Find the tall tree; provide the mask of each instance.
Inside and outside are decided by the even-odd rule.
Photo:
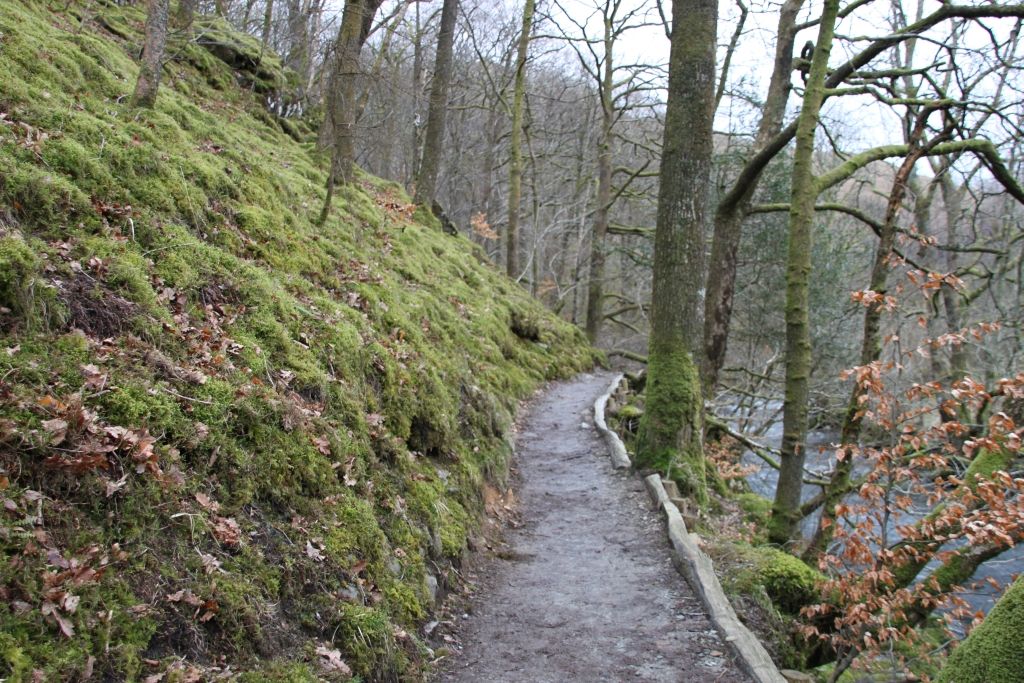
[[[604,48],[602,76],[598,83],[601,108],[601,121],[598,160],[598,178],[595,213],[591,237],[590,272],[588,283],[587,309],[585,326],[587,335],[592,343],[597,341],[604,314],[604,286],[606,251],[606,242],[612,198],[612,129],[615,118],[614,93],[614,80],[615,68],[613,59],[615,15],[620,7],[620,2],[605,3],[603,44]]]
[[[442,12],[428,107],[428,115],[422,156],[418,171],[414,197],[417,204],[431,208],[435,201],[436,187],[442,156],[448,105],[448,94],[452,73],[452,59],[456,20],[458,12],[458,0],[444,0]]]
[[[325,200],[320,217],[320,223],[324,222],[329,214],[335,185],[339,180],[347,184],[352,179],[355,153],[354,148],[354,131],[356,116],[356,82],[359,75],[359,62],[361,50],[369,35],[374,17],[384,0],[346,0],[335,48],[334,69],[331,78],[322,136],[332,140],[331,161],[326,190]]]
[[[704,234],[707,221],[713,143],[712,133],[715,93],[715,60],[717,29],[717,0],[677,0],[673,3],[668,95],[661,165],[654,253],[652,305],[646,406],[638,444],[637,466],[666,472],[678,482],[683,492],[703,505],[707,497],[703,448],[703,403],[698,369],[693,354],[699,343]]]
[[[526,0],[523,11],[521,32],[518,39],[512,109],[512,125],[510,137],[508,213],[506,232],[506,274],[511,278],[517,278],[519,274],[519,218],[522,187],[522,139],[523,117],[526,83],[526,65],[535,9],[535,0]]]
[[[167,39],[169,12],[169,0],[150,0],[145,28],[145,40],[142,52],[140,69],[132,100],[135,106],[151,108],[155,105],[162,72],[162,64]]]
[[[754,190],[767,165],[781,152],[796,135],[798,121],[793,121],[773,135],[766,131],[762,144],[755,144],[755,149],[720,200],[716,218],[716,233],[722,233],[713,246],[709,274],[707,312],[705,317],[707,357],[704,366],[706,380],[713,384],[725,358],[725,346],[731,318],[733,288],[735,281],[735,250],[739,237],[739,228]],[[829,97],[842,93],[841,85],[876,58],[938,25],[955,18],[978,19],[1019,16],[1023,5],[1002,3],[979,5],[943,3],[938,9],[861,47],[844,63],[830,70],[825,81],[825,96]],[[783,30],[784,20],[791,29],[812,27],[817,20],[798,27],[795,23],[795,12],[800,9],[787,0],[781,11],[779,23],[779,42],[772,82],[789,90],[789,75],[792,65],[792,34]],[[764,107],[763,126],[775,99],[770,93]],[[854,1],[842,11],[843,17],[862,6]],[[780,59],[788,60],[790,67],[783,71],[779,71]],[[790,41],[787,52],[779,49],[787,35]],[[785,74],[785,81],[777,81],[777,74]],[[792,13],[787,21],[786,13]],[[802,72],[807,63],[801,65]]]
[[[415,7],[415,19],[412,37],[413,46],[412,91],[412,109],[414,124],[411,128],[410,141],[411,157],[409,161],[406,182],[407,187],[411,191],[419,173],[420,153],[422,142],[423,129],[421,125],[420,108],[423,89],[423,35],[420,3],[416,2]]]
[[[805,442],[808,425],[808,391],[812,362],[809,316],[809,282],[811,266],[811,227],[814,219],[815,203],[819,192],[812,168],[815,134],[825,93],[825,82],[840,0],[825,0],[819,27],[818,39],[813,52],[802,107],[798,118],[792,177],[786,281],[785,321],[786,325],[786,377],[779,479],[776,490],[769,533],[770,541],[781,544],[788,543],[795,535],[800,519],[800,507],[805,459]]]
[[[317,38],[317,24],[323,11],[323,0],[287,0],[286,8],[287,48],[284,55],[284,63],[296,73],[299,77],[296,89],[292,97],[300,106],[304,107],[311,84],[315,63],[315,50]]]
[[[929,114],[935,109],[927,108],[920,114],[909,140],[911,151],[904,159],[894,178],[886,210],[885,219],[880,227],[876,249],[867,290],[882,296],[886,294],[900,211],[915,165],[926,151],[921,142]],[[854,454],[850,448],[836,464],[829,485],[825,487],[822,513],[813,537],[804,553],[805,560],[815,561],[826,549],[833,536],[836,517],[836,506],[850,490],[854,464]],[[885,305],[884,300],[867,303],[864,314],[860,366],[867,366],[880,358],[882,353],[882,313]],[[856,381],[850,395],[841,428],[840,444],[852,444],[858,441],[863,420],[863,387]],[[942,137],[936,137],[930,144],[937,143]]]
[[[274,4],[273,0],[266,0],[261,36],[261,43],[260,58],[262,59],[268,46],[270,40],[273,23]]]
[[[742,225],[758,185],[760,172],[744,183],[736,185],[722,197],[716,209],[711,251],[706,283],[707,298],[705,303],[703,377],[705,390],[710,392],[714,387],[724,362],[735,289],[738,250]],[[794,59],[793,55],[797,16],[805,0],[785,0],[780,8],[776,36],[776,44],[773,69],[753,147],[755,152],[764,148],[781,130],[790,90]]]

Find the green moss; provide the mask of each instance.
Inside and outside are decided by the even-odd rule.
[[[458,501],[446,496],[440,481],[429,482],[413,480],[408,492],[408,501],[411,512],[427,522],[432,534],[438,537],[442,554],[449,558],[459,558],[466,547],[468,515],[466,511]]]
[[[388,542],[378,524],[373,508],[365,501],[347,496],[338,503],[334,512],[334,520],[324,539],[328,554],[346,568],[364,559],[380,568],[387,552]]]
[[[396,644],[390,621],[385,613],[378,609],[370,608],[355,605],[344,605],[341,610],[341,617],[336,629],[338,640],[347,644],[350,655],[349,664],[355,674],[375,680],[387,680],[399,676],[407,667],[407,659],[404,652]]]
[[[28,329],[34,329],[58,319],[61,310],[57,303],[56,288],[41,277],[42,261],[38,255],[40,250],[38,244],[30,244],[20,236],[0,236],[0,307],[8,309],[15,318],[22,320]]]
[[[620,407],[616,412],[616,415],[619,419],[624,420],[636,419],[642,416],[643,412],[643,407],[630,403]]]
[[[161,390],[162,386],[156,383],[123,383],[102,397],[103,415],[110,421],[115,424],[145,426],[152,432],[163,435],[181,428],[186,419],[173,396]]]
[[[803,607],[820,601],[821,597],[816,585],[825,579],[818,571],[807,565],[798,558],[770,546],[752,546],[736,544],[734,550],[739,560],[739,569],[732,578],[730,587],[733,592],[748,594],[763,590],[776,608],[786,614],[797,615]]]
[[[8,674],[9,680],[15,682],[28,681],[32,670],[33,661],[19,645],[13,634],[0,631],[0,649]]]
[[[241,673],[236,679],[239,683],[262,683],[266,682],[281,683],[318,683],[323,680],[319,674],[310,665],[299,662],[277,662],[261,663],[255,671]]]
[[[287,89],[289,76],[272,53],[255,63],[259,41],[233,31],[222,19],[199,18],[200,44],[176,43],[155,110],[136,113],[124,103],[134,83],[143,7],[73,3],[58,13],[39,3],[0,3],[2,106],[9,123],[0,142],[0,204],[12,219],[0,237],[0,291],[6,347],[20,350],[0,357],[8,397],[0,401],[0,419],[32,438],[5,442],[0,458],[12,500],[29,488],[43,492],[46,541],[68,557],[92,544],[109,553],[115,543],[127,556],[81,593],[74,638],[63,638],[39,610],[48,554],[23,554],[31,527],[12,515],[0,520],[0,548],[23,565],[0,564],[0,585],[32,609],[0,612],[0,676],[15,680],[39,669],[55,680],[80,674],[91,655],[105,678],[135,681],[153,672],[141,658],[225,662],[249,680],[313,680],[317,675],[315,644],[332,643],[364,678],[395,679],[422,655],[410,641],[395,641],[396,626],[411,633],[429,611],[426,574],[443,572],[460,557],[481,513],[480,488],[486,479],[501,483],[508,474],[508,435],[515,406],[541,382],[589,367],[596,357],[577,329],[555,318],[486,263],[468,239],[444,235],[428,212],[420,223],[386,207],[409,202],[397,185],[367,176],[342,191],[327,223],[314,225],[325,182],[324,158],[294,139],[316,121],[290,121],[291,136],[265,109],[260,94]],[[75,474],[47,469],[39,429],[59,409],[38,403],[47,394],[66,405],[81,400],[99,437],[113,427],[150,431],[162,473],[137,472],[128,449],[111,456],[109,466]],[[180,589],[218,602],[219,612],[206,622],[197,620],[194,607],[165,599]],[[239,524],[240,538],[224,540],[225,519]]]
[[[772,601],[784,611],[795,615],[803,607],[820,600],[817,584],[823,579],[820,573],[807,565],[798,558],[778,550],[763,547],[761,551],[764,556],[758,571],[759,579]]]
[[[753,523],[759,528],[765,528],[771,516],[772,501],[764,497],[754,493],[747,492],[739,494],[735,497],[736,501],[740,508],[745,514],[746,520]]]
[[[638,468],[660,472],[676,481],[683,495],[691,497],[702,507],[707,504],[707,489],[702,439],[703,403],[701,397],[699,375],[690,353],[684,349],[672,349],[651,356],[645,395],[645,409],[639,429],[635,462]]]
[[[938,676],[939,683],[1019,683],[1024,680],[1024,649],[1021,645],[1020,634],[1024,632],[1024,579],[1018,578],[989,613],[985,619],[951,654],[947,663]]]
[[[382,589],[392,617],[400,623],[409,624],[414,624],[423,620],[428,615],[424,605],[425,599],[425,587],[419,596],[411,586],[398,582],[390,582]]]

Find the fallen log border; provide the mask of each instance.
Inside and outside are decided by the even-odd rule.
[[[613,465],[617,469],[627,469],[631,467],[631,463],[623,443],[615,432],[607,427],[605,416],[605,411],[608,403],[624,378],[624,374],[617,374],[607,390],[594,402],[594,423],[601,434],[609,450]]]
[[[744,671],[759,683],[787,683],[787,678],[780,673],[763,645],[739,619],[728,600],[714,571],[712,560],[699,547],[696,535],[689,533],[680,510],[670,497],[659,474],[650,474],[643,481],[653,503],[665,516],[668,537],[673,549],[673,564],[697,593],[712,622],[732,650]],[[630,469],[631,463],[623,443],[616,433],[608,428],[604,413],[609,402],[620,389],[624,375],[618,374],[606,390],[594,403],[594,422],[608,448],[615,469]]]

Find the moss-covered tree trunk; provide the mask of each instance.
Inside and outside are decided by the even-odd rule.
[[[431,208],[435,200],[437,180],[442,156],[448,105],[448,94],[452,73],[452,59],[456,19],[458,11],[458,0],[445,0],[442,8],[440,26],[429,100],[427,122],[422,155],[417,176],[414,196],[416,203]]]
[[[875,255],[867,289],[885,295],[898,220],[908,185],[916,164],[927,151],[927,146],[921,145],[929,112],[925,111],[918,115],[908,141],[910,150],[896,173],[888,201],[885,218],[878,236]],[[846,448],[844,458],[838,460],[825,492],[822,513],[813,537],[804,554],[805,561],[814,562],[833,539],[836,506],[850,490],[853,470],[853,448]],[[883,306],[879,303],[869,305],[864,312],[860,366],[866,366],[878,360],[882,353],[881,323]],[[841,428],[840,444],[853,446],[859,441],[863,417],[861,399],[865,390],[854,381]],[[938,142],[936,137],[930,144]]]
[[[984,620],[953,652],[938,677],[938,683],[1020,683],[1024,678],[1024,647],[1021,642],[1021,636],[1024,632],[1024,577],[1019,577],[1001,598]]]
[[[140,107],[151,108],[155,105],[162,72],[162,64],[167,38],[169,14],[169,0],[149,0],[145,30],[145,38],[142,52],[140,68],[132,100],[133,105]]]
[[[851,478],[853,471],[853,448],[846,448],[842,459],[838,459],[823,498],[822,513],[814,535],[804,554],[805,561],[812,562],[826,549],[834,534],[835,507],[850,490]],[[884,295],[889,269],[889,260],[894,245],[895,227],[895,216],[892,212],[883,225],[876,248],[868,289]],[[881,339],[881,304],[872,304],[864,312],[860,365],[867,365],[879,359],[882,350]],[[859,439],[863,416],[863,409],[860,399],[864,392],[860,385],[855,382],[848,401],[841,428],[840,445],[855,445]]]
[[[808,421],[808,388],[812,362],[808,302],[809,282],[811,267],[811,231],[818,188],[812,167],[815,133],[825,92],[824,84],[839,4],[839,0],[826,0],[820,22],[817,44],[814,49],[802,107],[798,119],[792,178],[788,253],[787,257],[785,318],[786,326],[786,371],[780,468],[768,538],[775,543],[786,544],[796,535],[800,518],[800,504],[805,458],[805,443]]]
[[[704,352],[702,376],[706,393],[713,390],[724,362],[733,304],[737,266],[737,256],[743,220],[751,204],[760,176],[759,172],[755,178],[723,197],[716,210],[706,285],[707,294],[704,323]],[[753,149],[760,150],[781,130],[791,86],[796,19],[805,0],[785,0],[781,6],[776,34],[777,40],[773,70]]]
[[[653,273],[652,310],[645,414],[640,429],[636,466],[665,472],[678,481],[683,492],[703,505],[707,498],[702,437],[703,404],[698,369],[693,353],[700,343],[704,238],[708,218],[715,86],[715,58],[717,23],[717,0],[677,0],[673,4],[673,17],[668,96],[660,176]]]
[[[512,122],[510,138],[508,213],[505,238],[506,256],[506,274],[511,278],[517,278],[519,274],[519,225],[522,185],[522,140],[526,78],[526,65],[535,9],[535,0],[526,0],[523,11],[522,24],[517,47],[516,68],[513,91],[513,98],[511,114]]]
[[[600,88],[601,110],[602,115],[600,132],[598,160],[598,180],[593,228],[591,235],[590,264],[585,332],[592,343],[596,343],[604,317],[603,309],[606,250],[606,242],[612,198],[612,129],[615,116],[614,99],[614,68],[613,55],[614,41],[612,19],[606,14],[604,21],[604,67]]]

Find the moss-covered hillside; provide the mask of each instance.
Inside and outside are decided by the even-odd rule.
[[[324,164],[295,122],[281,123],[264,111],[261,94],[283,75],[270,58],[243,74],[236,56],[253,44],[215,24],[197,24],[194,42],[175,35],[156,111],[130,109],[143,12],[110,2],[54,3],[6,0],[0,4],[0,645],[0,678],[10,680],[347,680],[393,680],[417,676],[430,653],[417,637],[437,583],[443,591],[479,515],[483,482],[505,476],[509,450],[504,440],[516,402],[543,380],[566,375],[593,363],[579,331],[555,319],[481,259],[468,242],[417,222],[401,189],[371,178],[339,192],[331,220],[314,225],[323,194]],[[214,33],[220,49],[199,45]]]

